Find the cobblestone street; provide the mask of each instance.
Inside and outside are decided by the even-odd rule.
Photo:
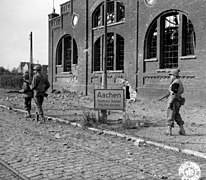
[[[0,0],[1,25],[0,34],[0,52],[1,56],[0,65],[0,180],[206,180],[206,34],[206,0],[85,0],[32,0],[12,1]]]
[[[0,108],[0,159],[19,172],[24,176],[31,180],[43,180],[54,179],[58,180],[69,179],[143,179],[172,179],[179,180],[178,170],[182,163],[186,161],[191,161],[195,162],[201,167],[202,175],[206,176],[206,163],[204,159],[197,158],[193,156],[184,155],[173,151],[168,151],[152,146],[146,145],[138,146],[134,146],[132,142],[122,138],[105,135],[93,132],[69,125],[50,121],[45,124],[38,124],[31,119],[25,120],[22,113],[7,110]],[[12,178],[6,178],[10,180]]]

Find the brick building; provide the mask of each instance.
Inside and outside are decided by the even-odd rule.
[[[204,13],[206,6],[206,2],[202,0],[195,1],[191,0],[123,0],[119,1],[115,0],[108,0],[107,21],[107,76],[108,88],[122,88],[123,82],[128,81],[132,89],[143,95],[154,96],[160,96],[166,93],[169,82],[168,72],[175,68],[181,69],[181,77],[185,87],[185,97],[189,96],[199,100],[206,100],[206,70],[206,38],[205,34],[206,26],[206,14]],[[104,51],[104,0],[71,0],[60,5],[60,14],[53,13],[49,15],[49,77],[53,89],[66,88],[86,94],[92,93],[94,88],[101,88],[103,67]]]

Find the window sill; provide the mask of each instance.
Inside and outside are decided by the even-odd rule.
[[[170,69],[159,69],[155,71],[158,73],[168,73],[172,70]]]
[[[57,75],[69,75],[73,73],[70,72],[62,72]]]
[[[148,59],[144,59],[144,62],[157,62],[159,60],[156,58],[152,58]]]
[[[56,74],[55,77],[58,78],[67,78],[72,76],[72,73],[70,72],[63,72]]]
[[[116,70],[112,71],[107,71],[110,73],[123,73],[125,71],[121,70]]]
[[[104,72],[102,71],[94,71],[93,74],[102,74]]]
[[[108,71],[106,72],[111,74],[114,73],[123,73],[125,71],[121,70],[115,70],[113,71]],[[103,71],[94,71],[93,74],[103,74]]]
[[[56,65],[56,67],[63,67],[63,65]]]
[[[124,21],[119,21],[121,22],[110,23],[112,24],[107,24],[107,27],[114,26],[121,24],[124,24],[126,22]],[[94,30],[103,29],[105,27],[103,26],[98,26],[91,29]]]
[[[185,60],[190,59],[188,60],[196,59],[196,56],[194,55],[190,55],[186,56],[181,56],[180,58],[181,60]]]

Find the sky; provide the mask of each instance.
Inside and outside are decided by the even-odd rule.
[[[32,31],[33,43],[33,63],[38,63],[48,65],[48,14],[52,13],[53,5],[54,4],[55,12],[58,13],[60,12],[60,4],[69,1],[67,0],[54,0],[54,3],[53,0],[0,0],[0,22],[1,26],[0,31],[0,67],[11,70],[18,67],[21,62],[30,62],[30,43],[29,36]]]

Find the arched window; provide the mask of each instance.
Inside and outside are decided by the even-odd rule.
[[[124,70],[124,39],[121,35],[113,33],[108,33],[107,36],[107,70],[113,71],[118,70]],[[104,37],[103,35],[97,39],[94,44],[94,64],[93,62],[94,68],[93,66],[94,71],[102,71],[103,69],[103,57]]]
[[[149,32],[149,34],[147,38],[147,43],[148,45],[147,44],[146,58],[148,59],[152,58],[156,58],[157,54],[157,24],[156,22],[150,27]]]
[[[72,62],[71,55],[72,55],[71,48],[72,47],[71,42],[71,38],[72,40],[71,36],[66,36],[64,39],[64,53],[63,51],[64,57],[63,55],[64,59],[64,72],[70,72],[71,70],[71,60]]]
[[[192,55],[196,54],[195,53],[194,50],[196,46],[195,32],[192,24],[190,20],[185,16],[183,16],[183,30],[185,33],[183,34],[182,53],[183,56]]]
[[[125,21],[125,8],[123,4],[123,3],[116,1],[108,1],[107,14],[107,24],[111,24],[123,21]],[[93,14],[93,24],[92,26],[93,28],[103,26],[104,24],[104,3],[101,3],[96,9]]]
[[[116,50],[118,53],[116,53],[116,60],[117,58],[116,65],[116,70],[124,70],[124,38],[121,36],[117,34]]]
[[[57,52],[56,65],[62,65],[62,41],[60,41],[57,48]]]
[[[78,52],[77,45],[75,39],[73,39],[73,64],[78,64]]]
[[[101,37],[97,39],[94,45],[94,71],[100,71],[101,69],[100,70],[101,66],[101,59],[103,59],[101,51],[101,47],[102,37]]]
[[[125,21],[125,7],[122,2],[109,0],[107,6],[107,21],[108,27],[107,25],[108,30],[107,37],[107,70],[112,71],[123,71],[124,69],[124,37],[114,32],[114,27],[122,28],[121,27]],[[102,71],[103,69],[104,47],[104,41],[105,41],[102,29],[104,25],[104,3],[101,3],[94,11],[92,15],[92,32],[93,40],[92,53],[93,60],[92,67],[92,71]]]
[[[191,22],[186,15],[179,11],[173,10],[163,14],[153,21],[149,28],[145,41],[146,42],[145,46],[145,59],[156,58],[160,63],[160,69],[171,68],[177,68],[180,57],[187,56],[195,56],[195,48],[196,44],[194,28]]]
[[[57,48],[56,65],[59,66],[63,66],[63,72],[70,72],[71,70],[71,65],[73,64],[77,64],[78,62],[78,52],[77,45],[75,39],[74,39],[69,35],[65,35],[59,42]]]

